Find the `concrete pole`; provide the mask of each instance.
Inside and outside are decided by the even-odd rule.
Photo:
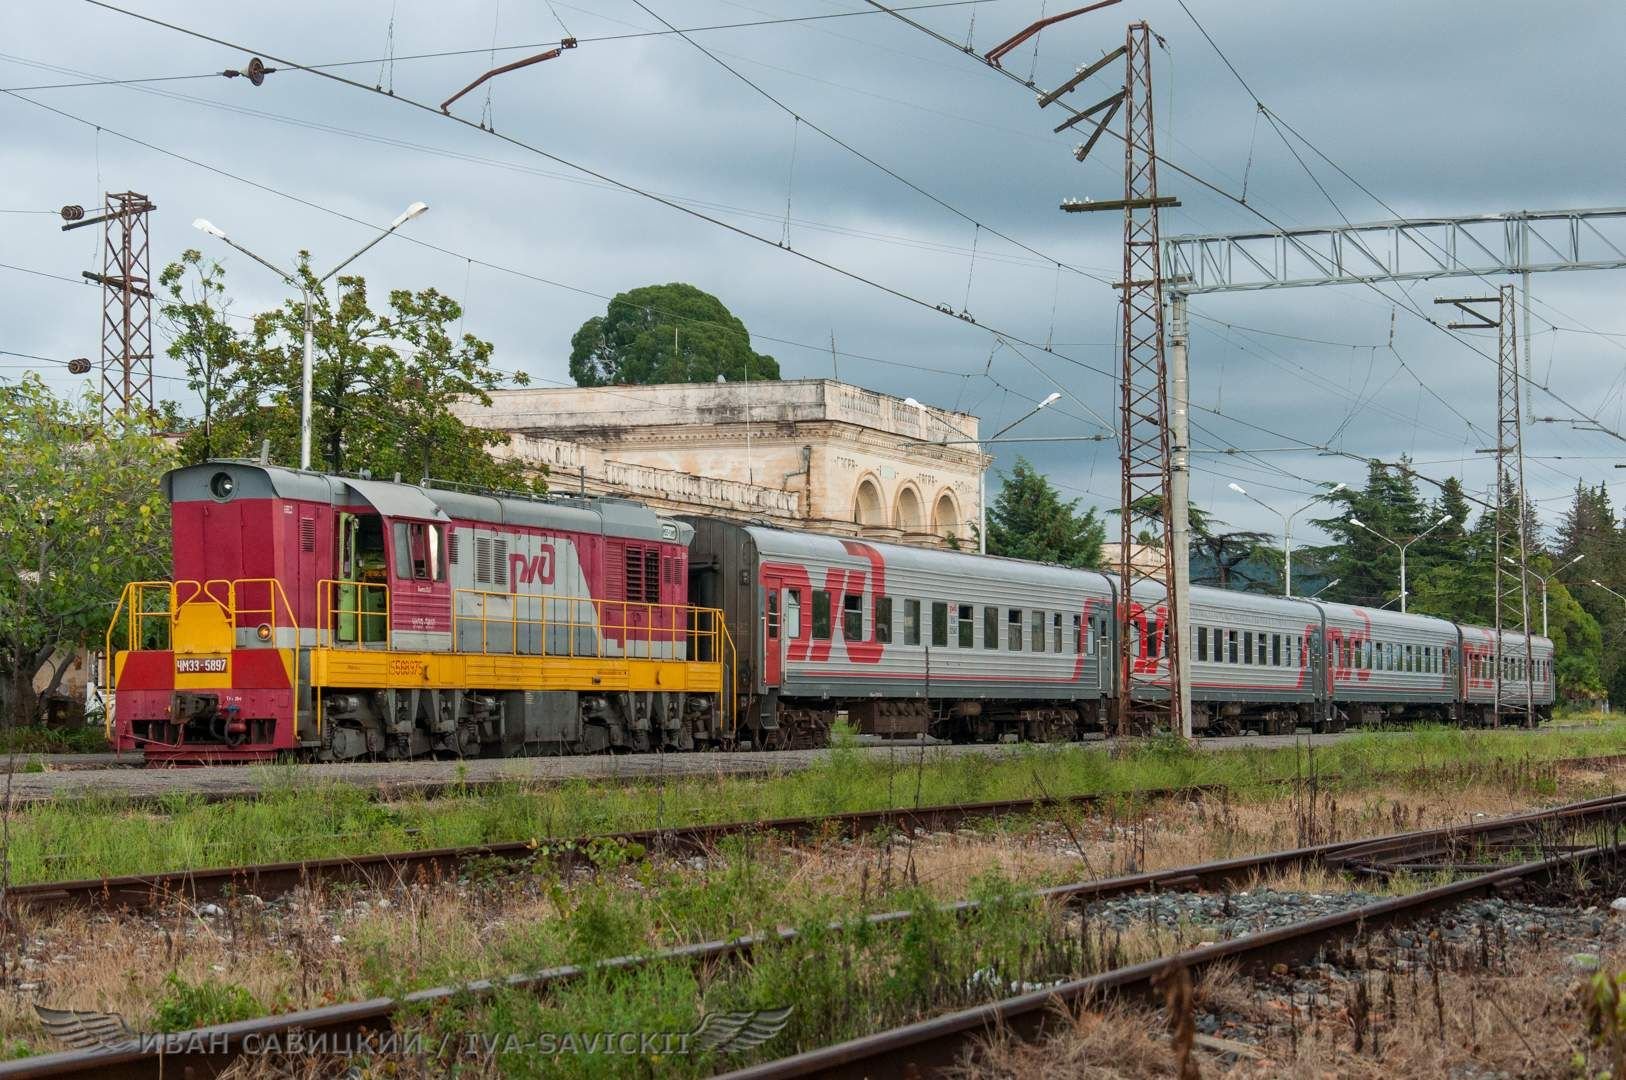
[[[1407,583],[1406,560],[1406,550],[1409,545],[1402,545],[1400,549],[1400,609],[1402,614],[1406,613],[1407,607]]]
[[[1191,656],[1193,636],[1186,628],[1191,626],[1189,547],[1189,407],[1187,297],[1182,291],[1171,291],[1171,312],[1169,345],[1170,429],[1170,492],[1168,552],[1173,561],[1174,607],[1179,616],[1175,621],[1183,636],[1173,651],[1175,668],[1171,673],[1171,697],[1177,701],[1182,736],[1189,739],[1193,735],[1191,704]]]
[[[303,296],[304,324],[302,370],[302,390],[300,424],[300,469],[308,471],[311,467],[313,368],[313,305],[311,293],[307,287],[300,285]]]

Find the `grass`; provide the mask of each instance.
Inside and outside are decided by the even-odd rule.
[[[102,727],[82,725],[68,728],[56,728],[40,726],[18,726],[8,725],[0,729],[0,755],[19,754],[58,754],[107,753],[110,749]]]
[[[1118,755],[1085,746],[1027,746],[996,755],[954,755],[920,761],[915,750],[901,749],[889,760],[838,745],[821,763],[803,772],[774,777],[684,776],[657,784],[613,785],[581,780],[538,786],[515,785],[476,795],[380,802],[364,790],[335,783],[302,785],[291,771],[265,770],[269,788],[258,799],[209,804],[183,794],[160,799],[155,807],[86,799],[34,806],[14,812],[10,824],[10,874],[14,883],[159,872],[167,870],[581,835],[674,825],[990,800],[1136,791],[1201,784],[1225,785],[1247,798],[1263,784],[1307,773],[1310,759],[1301,748],[1196,751],[1175,740],[1158,740]],[[1582,729],[1521,734],[1436,728],[1400,733],[1358,735],[1314,750],[1314,770],[1352,788],[1379,776],[1421,770],[1430,784],[1482,780],[1486,769],[1528,767],[1555,760],[1626,752],[1626,725],[1610,724]]]

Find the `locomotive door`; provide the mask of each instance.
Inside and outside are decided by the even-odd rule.
[[[382,523],[376,515],[362,515],[340,512],[338,516],[337,554],[332,592],[319,598],[319,602],[330,608],[317,616],[331,629],[335,641],[350,644],[382,643],[387,641],[387,595],[384,583],[384,547]]]

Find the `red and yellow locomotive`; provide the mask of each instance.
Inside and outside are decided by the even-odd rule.
[[[110,738],[121,751],[142,751],[149,762],[249,761],[289,755],[331,760],[689,748],[732,741],[734,646],[718,611],[687,605],[687,548],[692,526],[619,499],[528,499],[298,471],[235,460],[177,469],[163,477],[173,516],[174,581],[130,583],[109,628]]]

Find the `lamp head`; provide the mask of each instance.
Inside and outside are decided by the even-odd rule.
[[[1604,588],[1601,582],[1596,579],[1590,579],[1590,583],[1595,586],[1600,588]]]
[[[1451,519],[1451,515],[1447,514],[1439,519],[1435,524],[1436,527],[1448,523]]]
[[[426,203],[419,201],[413,203],[391,222],[390,228],[394,229],[424,213],[429,208]]]
[[[1326,492],[1325,495],[1329,496],[1343,490],[1348,486],[1344,483],[1340,482]]]
[[[1228,484],[1229,489],[1243,496],[1248,496],[1246,490],[1236,483],[1232,482]]]
[[[202,218],[196,218],[193,223],[194,228],[214,237],[223,240],[227,238],[227,234],[222,230],[207,220]]]
[[[1052,404],[1061,397],[1061,392],[1053,392],[1037,405],[1036,409],[1042,409]]]
[[[1348,519],[1349,523],[1358,527],[1366,528],[1366,527],[1358,518],[1352,515]]]

